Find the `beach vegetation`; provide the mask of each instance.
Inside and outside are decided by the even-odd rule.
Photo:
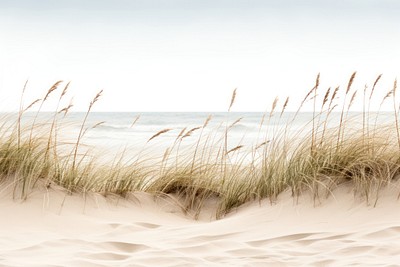
[[[355,196],[363,198],[368,205],[377,205],[380,189],[391,184],[398,178],[400,170],[400,151],[399,106],[397,98],[397,80],[374,109],[372,105],[382,74],[375,79],[370,89],[366,85],[362,90],[354,87],[354,80],[358,77],[354,71],[345,87],[320,89],[320,74],[316,78],[315,83],[302,100],[295,112],[285,117],[290,97],[286,98],[280,106],[279,98],[273,99],[270,110],[261,117],[257,140],[251,148],[240,143],[232,145],[229,141],[230,133],[242,119],[237,117],[233,123],[228,120],[217,129],[209,129],[210,116],[204,119],[204,124],[191,128],[183,128],[160,158],[154,158],[142,151],[137,151],[137,157],[131,160],[125,160],[123,151],[109,164],[99,163],[96,155],[84,144],[83,139],[87,132],[101,124],[87,125],[87,119],[97,101],[101,101],[101,91],[90,101],[78,134],[72,141],[63,140],[60,135],[65,118],[70,115],[71,102],[63,106],[70,85],[58,80],[40,99],[33,100],[27,107],[23,105],[25,91],[29,89],[27,84],[23,87],[19,111],[2,119],[0,130],[0,181],[12,183],[14,198],[26,199],[36,187],[43,186],[50,190],[61,187],[69,194],[82,194],[95,193],[128,197],[136,191],[148,192],[157,197],[174,196],[184,211],[197,218],[205,204],[211,199],[217,203],[216,217],[220,218],[247,202],[268,199],[272,202],[278,201],[280,193],[289,190],[295,198],[305,192],[310,192],[316,203],[332,195],[338,186],[345,183],[349,185]],[[39,119],[41,109],[53,95],[59,93],[56,109],[45,121]],[[312,117],[299,129],[292,129],[306,102],[312,106]],[[151,146],[154,140],[172,130],[167,128],[150,135],[146,145]],[[227,109],[227,117],[235,116],[231,111],[238,96],[235,88]],[[354,118],[350,111],[356,100],[362,104],[362,112]],[[380,112],[383,103],[392,100],[392,112]],[[381,123],[380,116],[389,116],[392,122]],[[184,142],[192,142],[190,147],[182,148]],[[264,125],[285,125],[270,127]],[[37,106],[36,112],[31,111]]]

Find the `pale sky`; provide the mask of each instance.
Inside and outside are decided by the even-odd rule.
[[[362,90],[365,84],[371,85],[378,74],[384,73],[379,89],[383,95],[389,90],[395,78],[400,76],[400,1],[392,0],[274,0],[63,0],[0,0],[0,76],[1,110],[17,110],[21,90],[25,81],[29,79],[25,103],[41,97],[56,80],[72,81],[67,98],[74,97],[75,111],[84,110],[91,99],[99,90],[104,89],[103,97],[95,106],[95,111],[227,111],[233,89],[237,88],[237,98],[233,111],[263,111],[270,107],[275,95],[282,99],[290,95],[293,110],[297,109],[297,104],[312,87],[317,73],[321,72],[321,90],[339,85],[344,87],[353,71],[358,71],[355,87]]]

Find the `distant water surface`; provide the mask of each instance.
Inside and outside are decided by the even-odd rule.
[[[212,134],[214,139],[222,138],[228,128],[228,149],[240,145],[249,149],[264,141],[278,137],[286,131],[287,136],[300,137],[307,137],[313,124],[312,119],[315,115],[311,112],[301,112],[296,115],[292,112],[286,112],[282,114],[276,113],[271,116],[267,113],[247,112],[219,112],[215,113],[201,112],[147,112],[143,113],[92,112],[88,117],[84,127],[85,133],[82,143],[109,154],[118,153],[124,149],[128,154],[133,154],[144,149],[160,153],[172,145],[181,131],[185,128],[185,132],[200,127],[182,141],[182,146],[193,145],[201,133],[203,139],[208,135]],[[57,119],[59,129],[58,133],[61,140],[73,142],[78,136],[85,114],[80,112],[73,112],[64,117],[60,114]],[[375,113],[370,113],[370,123],[390,123],[394,116],[390,113],[381,113],[377,118]],[[362,122],[362,113],[348,113],[348,118],[353,118],[347,127],[351,127]],[[40,113],[36,121],[51,123],[54,114],[46,113]],[[340,119],[340,113],[331,113],[329,127],[337,126]],[[35,119],[36,113],[25,113],[23,119],[24,125],[29,125]],[[324,115],[320,117],[316,116],[314,120],[314,124],[323,123]],[[168,131],[149,141],[157,132],[167,129]],[[201,128],[209,116],[211,117],[206,128],[202,132]],[[16,114],[11,114],[12,117],[16,118]]]

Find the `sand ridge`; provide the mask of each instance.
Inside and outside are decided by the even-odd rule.
[[[211,220],[212,210],[206,211],[198,221],[183,213],[180,207],[169,198],[155,198],[145,193],[136,193],[127,200],[93,194],[89,196],[69,195],[59,190],[35,190],[26,201],[11,200],[10,191],[2,191],[0,206],[2,217],[0,221],[0,266],[350,266],[397,266],[400,260],[400,203],[397,199],[398,187],[382,190],[375,208],[352,194],[346,185],[334,191],[334,196],[314,202],[312,197],[306,194],[298,198],[292,198],[289,192],[283,193],[274,204],[266,200],[244,205],[221,220]]]

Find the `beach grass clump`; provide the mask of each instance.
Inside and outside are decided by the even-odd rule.
[[[293,144],[294,149],[289,150],[288,155],[285,148],[285,155],[273,158],[282,158],[277,162],[284,165],[273,172],[272,176],[280,173],[280,177],[276,179],[283,188],[290,187],[294,195],[301,193],[305,188],[314,193],[315,198],[319,198],[320,189],[322,188],[330,194],[336,186],[344,182],[351,182],[355,193],[364,196],[368,203],[371,194],[377,194],[382,186],[387,185],[398,176],[399,162],[399,151],[397,131],[397,115],[395,115],[395,124],[377,125],[376,120],[370,121],[370,113],[362,112],[363,122],[360,127],[349,115],[349,109],[355,100],[355,91],[349,102],[342,105],[342,109],[338,117],[337,126],[327,129],[327,123],[332,111],[332,99],[326,112],[324,120],[320,120],[319,116],[324,114],[323,110],[313,112],[312,128],[309,135],[302,139],[289,141]],[[345,101],[355,76],[355,72],[351,77],[345,93]],[[271,185],[266,188],[272,191],[266,195],[275,196],[272,192],[280,192],[279,185],[275,191]],[[271,167],[276,166],[275,162],[265,164],[268,174]],[[323,105],[328,101],[325,93]],[[353,118],[359,121],[360,117]],[[289,142],[285,141],[282,147]],[[376,85],[375,81],[373,91]]]
[[[97,158],[84,143],[86,133],[99,125],[86,125],[94,104],[101,99],[101,90],[89,104],[74,140],[65,141],[60,135],[65,118],[70,114],[71,103],[65,104],[69,83],[62,87],[63,83],[58,81],[39,99],[33,101],[25,108],[22,102],[27,85],[23,89],[19,111],[15,118],[4,118],[0,128],[0,181],[12,181],[14,186],[14,197],[25,199],[34,188],[41,185],[51,188],[54,184],[70,193],[95,193],[125,197],[138,190],[161,196],[174,195],[184,211],[197,218],[210,198],[217,202],[216,217],[221,217],[247,202],[265,199],[275,202],[283,191],[290,190],[295,197],[306,191],[311,192],[316,202],[331,195],[338,186],[345,183],[350,185],[355,195],[363,197],[368,204],[377,202],[381,188],[389,185],[398,178],[400,166],[400,134],[398,121],[397,86],[396,81],[375,109],[372,104],[382,75],[378,76],[369,91],[367,85],[363,90],[353,88],[357,73],[353,73],[344,89],[337,87],[320,92],[320,75],[316,79],[315,84],[300,102],[295,113],[286,112],[290,97],[285,98],[280,107],[278,98],[274,99],[270,110],[261,117],[258,134],[253,147],[246,147],[243,143],[231,144],[230,133],[243,118],[237,118],[232,122],[231,109],[237,96],[236,89],[231,96],[226,121],[216,129],[208,129],[212,117],[207,117],[202,125],[182,129],[160,158],[155,158],[140,149],[135,160],[126,160],[123,152],[108,164],[100,163]],[[55,112],[41,120],[41,110],[48,99],[59,92]],[[379,123],[381,105],[392,98],[392,122]],[[311,118],[298,130],[293,126],[304,106],[311,103]],[[148,146],[165,134],[170,133],[172,129],[168,128],[159,131],[150,136],[147,142]],[[350,110],[356,101],[361,101],[363,111],[354,118]],[[36,112],[30,110],[37,106]]]
[[[370,195],[374,192],[373,188],[379,188],[383,185],[390,183],[398,175],[399,159],[399,153],[398,148],[394,145],[397,139],[388,137],[383,139],[390,127],[385,127],[381,129],[381,134],[376,134],[374,138],[365,139],[362,133],[356,131],[349,135],[344,142],[337,146],[333,136],[329,142],[325,142],[320,145],[313,151],[309,150],[310,146],[306,141],[302,144],[300,149],[295,152],[288,163],[286,176],[288,180],[287,184],[291,187],[294,194],[299,194],[305,187],[314,192],[315,197],[319,197],[320,188],[324,188],[328,192],[332,192],[335,187],[340,184],[346,182],[351,183],[355,193],[364,196],[368,203]]]
[[[50,162],[45,162],[43,159],[43,150],[41,150],[39,144],[32,142],[31,144],[25,143],[18,144],[12,140],[6,140],[0,147],[0,170],[1,180],[5,180],[10,177],[15,177],[15,183],[20,188],[21,192],[20,197],[25,198],[28,190],[35,182],[49,174],[50,176],[49,170]]]

